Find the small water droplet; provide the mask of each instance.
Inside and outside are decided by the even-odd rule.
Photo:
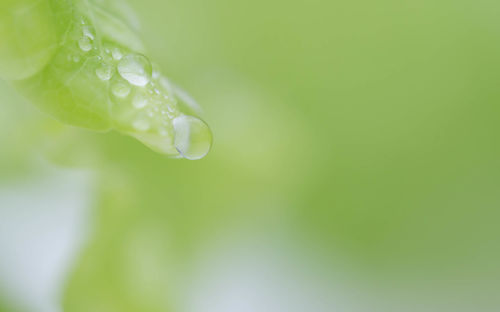
[[[152,63],[152,76],[154,80],[155,80],[159,79],[161,74],[159,68],[158,64],[156,63]]]
[[[134,85],[143,87],[147,85],[151,78],[152,72],[152,68],[150,63],[147,58],[141,55],[135,54],[125,56],[118,65],[118,70],[121,76],[129,82]]]
[[[84,26],[86,27],[83,27],[83,32],[84,36],[85,36],[91,39],[92,40],[96,39],[95,38],[94,35],[88,26]]]
[[[116,60],[121,60],[123,58],[123,54],[122,53],[118,48],[114,48],[112,51],[112,57]]]
[[[111,79],[113,71],[112,67],[108,65],[103,65],[97,69],[96,70],[96,74],[100,80],[105,81],[107,81]]]
[[[76,55],[74,57],[73,55],[73,60],[75,63],[80,62],[80,57]]]
[[[133,126],[136,130],[141,131],[146,131],[150,129],[150,125],[146,120],[140,119],[133,122]]]
[[[145,96],[141,94],[137,94],[134,98],[132,103],[135,108],[137,109],[141,109],[145,107],[148,103],[148,101],[146,97]]]
[[[130,85],[129,85],[125,82],[118,82],[114,84],[113,83],[112,90],[113,94],[118,97],[121,98],[125,98],[129,95],[131,90]]]
[[[92,45],[91,40],[87,37],[82,37],[78,42],[78,44],[81,50],[85,52],[87,52],[91,50],[92,49]]]
[[[203,158],[210,150],[212,142],[212,134],[207,124],[202,120],[192,116],[183,115],[174,119],[173,123],[175,134],[174,144],[176,148],[181,155],[183,157],[190,160],[195,160]]]

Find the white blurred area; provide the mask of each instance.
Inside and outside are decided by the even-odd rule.
[[[88,172],[50,168],[43,170],[43,174],[21,180],[0,182],[0,292],[3,301],[17,310],[43,312],[61,312],[61,302],[67,276],[75,263],[78,255],[83,246],[89,226],[89,207],[91,207],[91,176]]]
[[[245,238],[234,234],[227,239],[206,247],[192,265],[184,286],[181,297],[181,306],[176,310],[186,312],[297,312],[309,311],[320,312],[345,311],[354,311],[353,298],[344,275],[340,272],[335,277],[323,275],[322,266],[304,255],[299,254],[278,238],[273,236]]]

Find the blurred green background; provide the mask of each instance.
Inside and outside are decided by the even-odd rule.
[[[141,33],[153,59],[160,64],[165,73],[200,101],[214,133],[214,147],[203,161],[170,160],[151,151],[136,141],[115,133],[101,134],[60,125],[36,110],[4,83],[0,86],[0,189],[38,179],[57,170],[86,172],[90,214],[85,239],[66,273],[54,308],[25,307],[13,298],[5,282],[4,311],[182,311],[193,312],[258,311],[498,311],[500,186],[500,60],[500,4],[487,0],[433,1],[429,0],[331,1],[128,0],[142,23]],[[64,184],[71,183],[71,176],[63,175]],[[37,252],[33,250],[31,261],[37,262]],[[30,209],[37,210],[41,204],[36,201]]]

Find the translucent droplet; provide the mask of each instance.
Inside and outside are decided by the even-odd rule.
[[[116,48],[112,50],[112,57],[116,60],[121,60],[123,56],[122,52],[117,48]]]
[[[83,36],[85,37],[80,38],[80,39],[78,42],[78,44],[81,50],[85,52],[87,52],[91,50],[92,49],[92,45],[91,41],[89,37]]]
[[[73,55],[73,60],[75,63],[80,62],[80,57],[76,55],[74,57]]]
[[[95,38],[94,35],[91,30],[88,26],[84,26],[86,27],[83,27],[83,32],[84,36],[85,36],[91,39],[92,40],[96,39]]]
[[[212,134],[208,126],[204,121],[192,116],[183,115],[178,117],[173,120],[173,124],[175,135],[174,144],[177,150],[181,155],[183,157],[190,160],[197,160],[202,158],[207,155],[211,147],[212,141]]]
[[[118,82],[114,84],[113,83],[112,90],[113,94],[117,97],[121,98],[125,98],[129,95],[131,90],[130,85],[129,85],[125,82]]]
[[[132,102],[133,106],[137,109],[141,109],[145,107],[148,103],[148,102],[147,98],[143,95],[141,94],[137,94],[134,98]]]
[[[159,78],[160,76],[160,72],[154,69],[152,73],[153,80],[154,78],[155,80]]]
[[[128,55],[123,58],[118,65],[118,70],[121,76],[129,82],[134,85],[139,86],[144,86],[149,83],[152,75],[152,68],[150,63],[147,58],[141,55],[135,54],[137,55]]]
[[[141,131],[146,131],[150,129],[150,125],[148,121],[141,119],[140,119],[133,122],[133,126],[136,130]]]
[[[113,71],[112,67],[108,65],[103,65],[97,69],[96,70],[96,74],[100,80],[105,81],[107,81],[111,79]]]

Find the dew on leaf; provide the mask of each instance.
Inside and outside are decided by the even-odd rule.
[[[197,160],[206,156],[210,149],[212,144],[212,134],[206,123],[200,119],[192,116],[183,115],[178,117],[173,120],[173,124],[175,133],[174,145],[182,157],[191,160]]]
[[[144,95],[140,94],[136,94],[132,102],[133,106],[137,109],[141,109],[145,107],[148,103],[148,102],[147,98]]]
[[[123,55],[121,51],[117,48],[116,48],[112,50],[112,57],[116,60],[121,60],[123,57]]]
[[[111,88],[112,89],[112,93],[117,97],[121,98],[125,98],[130,94],[131,90],[130,85],[129,85],[125,82],[117,82],[113,84]]]
[[[83,36],[85,37],[80,38],[78,42],[78,44],[81,50],[85,52],[87,52],[91,50],[92,49],[92,45],[91,40],[89,37]]]
[[[84,36],[88,37],[89,39],[94,40],[95,38],[94,34],[92,32],[89,27],[85,26],[84,28],[83,26],[83,32]]]
[[[142,55],[136,54],[132,54],[126,56],[122,59],[118,65],[118,70],[121,76],[130,83],[137,86],[144,86],[148,84],[151,79],[152,73],[152,67],[148,59]]]
[[[107,65],[102,65],[102,66],[96,69],[96,74],[100,80],[105,81],[107,81],[111,79],[113,71],[113,69],[111,66]]]

